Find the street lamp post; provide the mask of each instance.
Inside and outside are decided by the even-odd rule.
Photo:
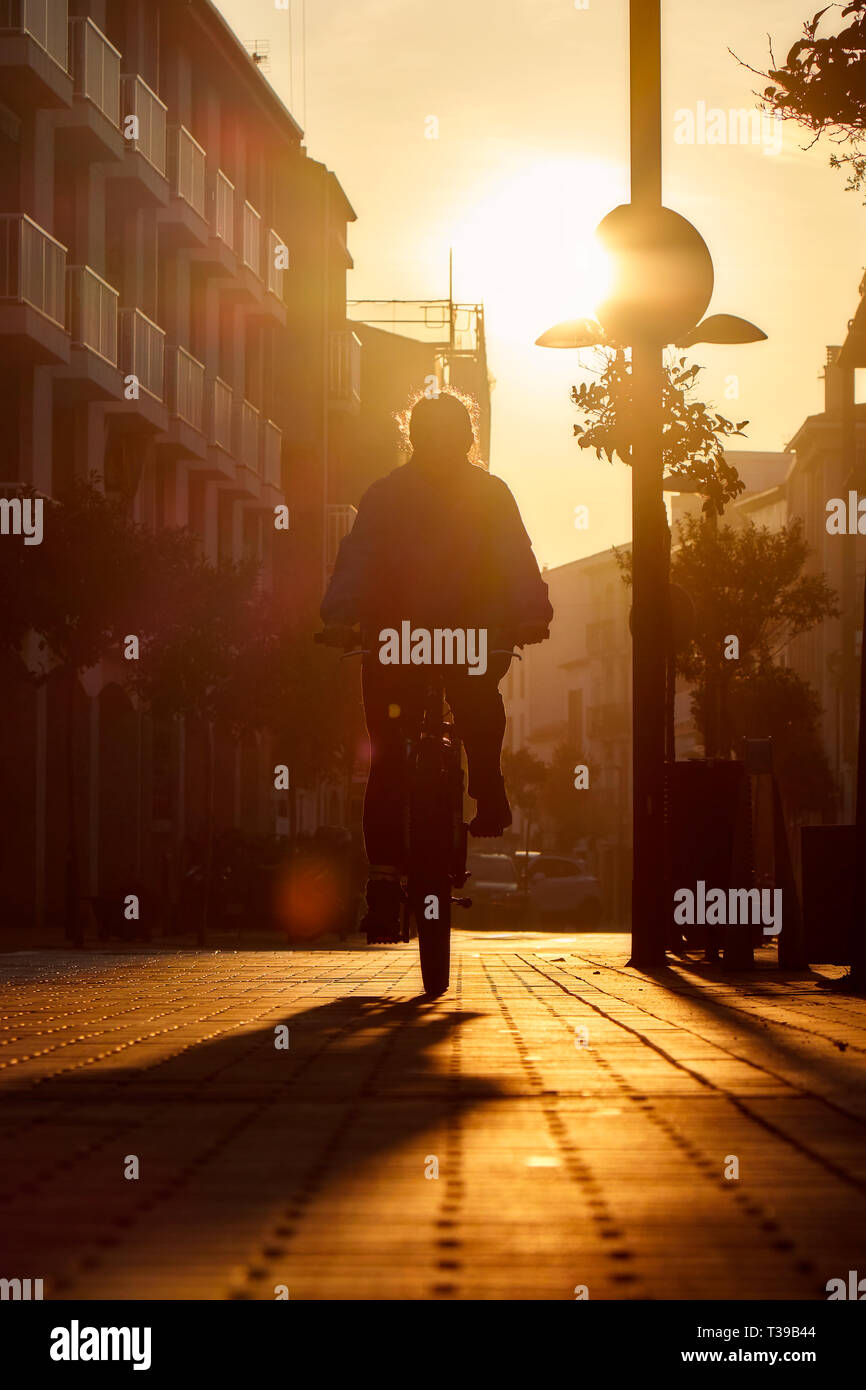
[[[663,482],[662,413],[663,347],[671,342],[683,348],[697,342],[740,343],[765,339],[764,332],[737,316],[718,315],[702,320],[714,287],[712,261],[702,237],[690,223],[661,204],[661,0],[629,0],[631,203],[616,208],[603,219],[597,234],[607,246],[618,274],[615,289],[598,311],[598,321],[583,319],[559,323],[535,340],[541,347],[631,346],[631,415],[629,430],[632,469],[633,805],[632,964],[644,968],[664,963],[667,908],[666,899],[665,732],[667,657],[670,615]]]
[[[664,563],[661,424],[661,343],[646,329],[632,340],[632,422],[633,728],[633,793],[632,964],[644,967],[663,963],[665,956],[664,876],[665,851],[664,768],[667,648],[665,614],[668,581]],[[629,31],[630,83],[630,170],[631,204],[638,214],[650,216],[661,207],[661,125],[660,0],[630,0]]]

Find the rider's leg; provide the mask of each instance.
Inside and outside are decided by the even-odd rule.
[[[471,675],[462,668],[456,669],[446,682],[447,698],[466,750],[469,775],[468,792],[477,802],[476,816],[470,824],[470,832],[478,837],[499,836],[511,823],[512,818],[501,770],[500,760],[506,722],[503,700],[498,687],[510,664],[511,656],[496,656],[490,658],[487,671],[482,675]]]
[[[405,795],[405,741],[421,717],[420,689],[400,667],[382,667],[378,661],[365,661],[362,670],[362,685],[365,715],[370,742],[370,770],[364,802],[363,826],[369,873],[366,895],[368,910],[362,925],[371,941],[391,941],[399,939],[402,896],[399,883],[403,845],[403,818]]]

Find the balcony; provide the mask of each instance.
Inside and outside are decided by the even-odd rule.
[[[204,150],[185,127],[180,126],[175,133],[176,143],[174,168],[173,191],[176,196],[186,201],[200,217],[205,218],[205,193],[206,155]]]
[[[55,376],[59,398],[74,400],[117,400],[121,398],[123,388],[118,366],[118,292],[89,266],[67,267],[66,281],[68,321],[72,348],[69,366],[58,368]]]
[[[330,408],[356,413],[360,410],[360,365],[361,342],[354,330],[331,331],[329,335],[329,381],[328,385],[329,403]]]
[[[138,308],[129,307],[118,309],[119,362],[122,375],[123,390],[121,403],[107,407],[116,422],[115,428],[119,431],[166,433],[169,425],[168,412],[164,403],[165,389],[165,333]]]
[[[233,433],[234,397],[232,387],[220,378],[215,378],[212,383],[210,418],[208,435],[209,443],[229,455],[234,455]]]
[[[239,462],[258,475],[261,470],[259,440],[261,418],[260,413],[250,402],[245,400],[241,403],[240,412],[240,427],[239,431],[240,443]]]
[[[5,101],[18,112],[41,107],[60,108],[72,106],[73,84],[67,70],[68,0],[0,0],[0,81]]]
[[[277,489],[282,490],[281,449],[282,441],[282,434],[280,428],[269,419],[265,419],[262,423],[262,475],[265,483]]]
[[[236,210],[235,189],[232,182],[221,169],[207,175],[206,202],[208,222],[208,240],[206,248],[194,250],[191,254],[191,259],[224,282],[236,281],[236,290],[241,291],[238,282],[238,263],[234,248],[236,243]],[[239,298],[249,298],[248,292],[240,292]],[[227,282],[220,287],[227,290]]]
[[[279,235],[272,228],[268,230],[267,245],[266,287],[281,303],[285,301],[285,273],[288,268],[289,256],[287,246]]]
[[[164,206],[168,203],[169,191],[166,175],[166,130],[167,108],[138,73],[121,76],[121,108],[125,151],[123,164],[119,167],[107,166],[106,175],[125,184],[128,196],[132,193],[134,204],[142,206]]]
[[[171,350],[172,360],[170,402],[171,413],[191,428],[199,432],[204,432],[204,396],[205,366],[181,346]]]
[[[121,365],[125,377],[134,376],[137,380],[139,391],[144,391],[155,400],[164,402],[165,333],[138,308],[125,308],[120,311],[121,345]]]
[[[165,349],[165,376],[168,413],[168,429],[156,439],[157,444],[174,458],[207,459],[207,446],[205,435],[205,367],[183,346],[170,346]]]
[[[69,320],[73,346],[93,352],[112,366],[118,366],[118,292],[87,265],[68,268]]]
[[[217,170],[214,192],[215,205],[214,216],[214,235],[225,244],[228,249],[233,251],[235,242],[234,225],[235,187],[222,170]]]
[[[249,202],[245,200],[242,211],[242,262],[258,279],[262,279],[261,255],[262,249],[262,220],[260,215]]]
[[[120,131],[120,77],[121,55],[91,18],[74,17],[69,20],[71,67],[74,84],[74,108],[58,125],[58,134],[75,150],[79,150],[89,159],[103,161],[109,158],[123,160],[125,142]]]
[[[23,361],[46,364],[69,361],[69,343],[65,329],[66,271],[66,248],[25,214],[0,215],[0,356],[4,362]]]
[[[158,220],[164,233],[176,248],[207,247],[211,232],[206,219],[206,153],[186,128],[181,126],[170,130],[169,138],[168,168],[172,197],[170,206],[158,214]]]

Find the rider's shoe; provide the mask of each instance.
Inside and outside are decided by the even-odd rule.
[[[366,932],[368,944],[394,944],[402,941],[401,912],[403,900],[403,894],[399,880],[392,878],[374,878],[368,882],[366,892],[367,912],[361,923],[361,929]]]
[[[504,789],[488,799],[478,798],[476,814],[469,826],[469,831],[475,838],[500,837],[512,822],[511,810]]]

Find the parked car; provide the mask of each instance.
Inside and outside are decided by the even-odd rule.
[[[567,918],[576,926],[597,926],[602,915],[601,889],[597,877],[589,872],[584,860],[543,854],[532,854],[525,866],[526,883],[525,896],[529,917],[537,919]]]
[[[461,892],[471,898],[473,905],[466,922],[470,927],[497,924],[503,921],[513,923],[520,914],[523,904],[514,863],[508,854],[470,851],[466,862],[471,875]]]

